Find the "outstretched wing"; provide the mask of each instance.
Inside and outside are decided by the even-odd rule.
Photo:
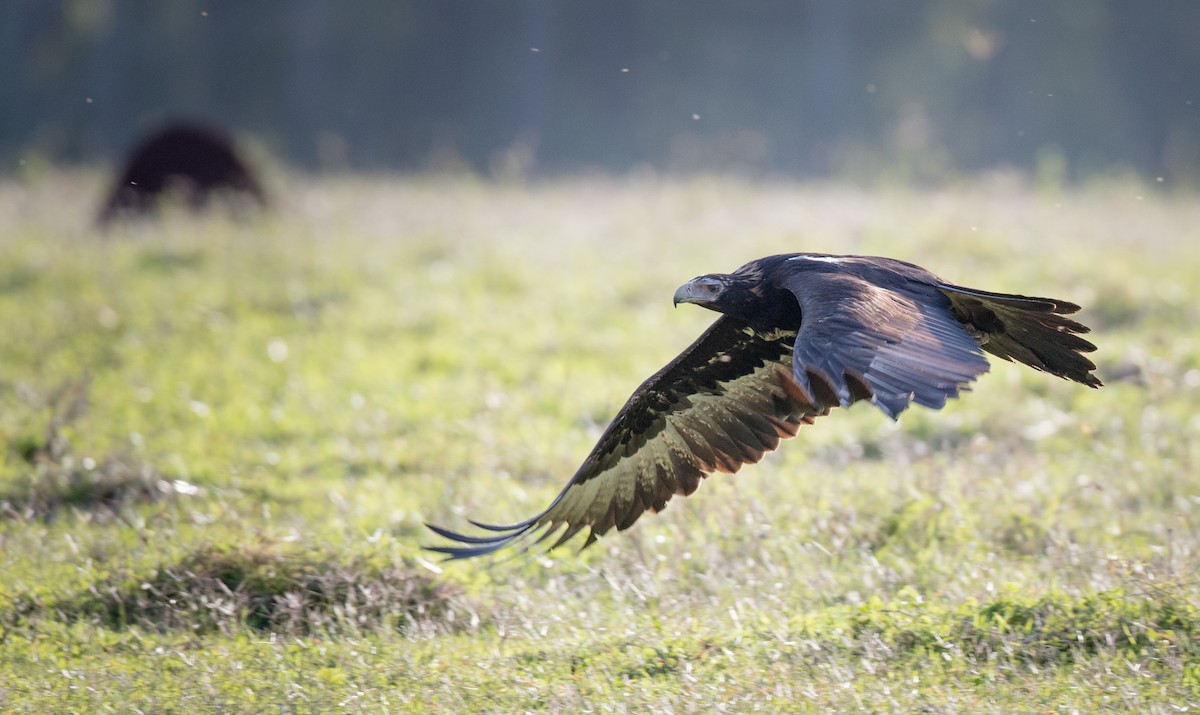
[[[858,400],[869,400],[894,419],[913,402],[937,409],[990,368],[976,339],[954,316],[950,299],[935,286],[936,278],[920,268],[896,261],[800,254],[790,259],[794,266],[784,279],[785,287],[795,295],[803,315],[793,355],[793,376],[813,404],[824,407],[846,406]]]
[[[467,535],[429,524],[433,531],[458,545],[426,547],[455,559],[487,554],[539,534],[529,547],[563,530],[550,548],[555,548],[588,527],[589,533],[585,547],[613,528],[628,529],[645,510],[659,512],[673,495],[690,495],[710,472],[736,472],[744,463],[753,463],[823,412],[804,402],[789,373],[795,332],[778,330],[760,334],[737,320],[723,315],[694,343],[656,374],[645,381],[624,405],[569,483],[545,511],[523,522],[502,526],[471,522],[490,534]]]

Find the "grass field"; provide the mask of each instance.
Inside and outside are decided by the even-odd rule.
[[[0,712],[860,712],[1182,712],[1200,706],[1200,209],[1196,196],[1122,182],[1073,190],[1032,190],[998,180],[931,192],[743,182],[581,179],[527,187],[451,178],[279,178],[280,210],[249,223],[171,213],[161,222],[96,235],[87,224],[103,189],[99,175],[51,172],[0,185]],[[566,548],[543,560],[442,564],[425,552],[424,520],[462,528],[467,517],[516,521],[552,499],[631,390],[697,336],[714,315],[693,306],[670,307],[674,287],[698,273],[730,270],[757,256],[799,250],[890,255],[922,264],[949,280],[980,288],[1064,298],[1084,305],[1105,387],[1094,391],[1009,364],[995,365],[973,392],[939,412],[915,408],[894,424],[866,405],[834,412],[755,467],[712,478],[694,495],[581,553]]]

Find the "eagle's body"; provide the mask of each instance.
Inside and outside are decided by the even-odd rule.
[[[563,529],[552,549],[588,527],[587,545],[614,527],[625,530],[646,510],[660,511],[674,494],[690,495],[709,472],[736,472],[744,463],[752,463],[834,407],[867,400],[895,419],[912,401],[937,410],[989,368],[984,351],[1096,388],[1095,365],[1083,354],[1096,348],[1078,335],[1089,329],[1065,316],[1080,308],[1064,301],[978,291],[949,284],[919,266],[888,258],[801,253],[772,256],[751,262],[731,274],[712,274],[696,278],[677,289],[674,302],[693,302],[723,314],[702,336],[634,392],[559,496],[542,514],[506,527],[474,523],[490,533],[472,537],[430,525],[434,531],[460,545],[430,547],[455,559],[490,553],[541,531],[538,542]]]

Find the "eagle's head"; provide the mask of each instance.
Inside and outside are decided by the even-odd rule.
[[[674,294],[674,304],[691,303],[719,312],[732,315],[737,315],[750,312],[761,297],[757,283],[737,274],[707,274],[695,278],[679,287]]]
[[[697,277],[679,287],[674,293],[674,304],[691,303],[740,319],[748,325],[769,329],[776,328],[797,329],[801,316],[795,295],[786,288],[779,285],[775,277],[779,266],[786,266],[787,256],[773,256],[748,263],[730,274],[708,274]]]

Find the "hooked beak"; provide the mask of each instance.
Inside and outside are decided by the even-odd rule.
[[[673,298],[673,303],[676,307],[681,303],[691,303],[701,305],[711,304],[721,293],[724,287],[722,282],[710,276],[700,276],[680,286],[675,292]]]
[[[689,284],[685,284],[678,287],[673,296],[673,307],[677,307],[682,302],[689,302],[690,295],[689,290]]]

